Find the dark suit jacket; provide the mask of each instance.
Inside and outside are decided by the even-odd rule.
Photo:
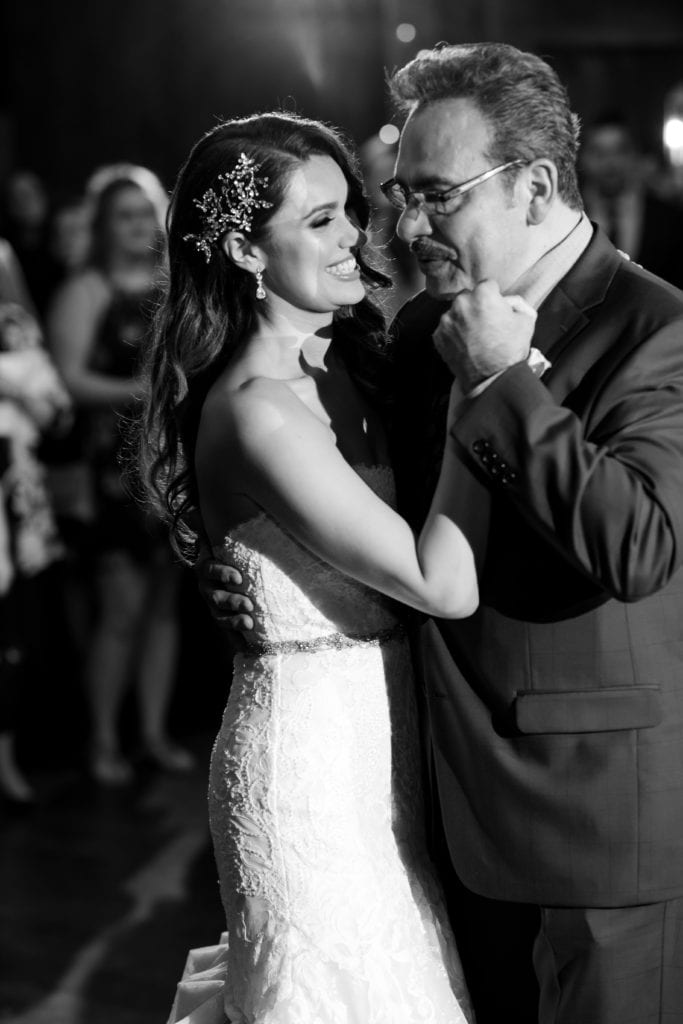
[[[460,514],[476,539],[481,605],[469,619],[425,623],[422,647],[437,782],[448,843],[456,870],[467,887],[488,897],[550,905],[616,906],[656,901],[683,894],[683,575],[677,571],[683,559],[683,294],[621,257],[601,232],[596,232],[586,252],[541,306],[533,342],[553,363],[540,382],[524,363],[505,372],[479,398],[466,402],[453,432],[464,470],[478,481],[480,499]],[[421,293],[399,313],[396,347],[397,397],[393,441],[402,511],[419,526],[426,512],[437,473],[450,379],[430,340],[444,306]]]

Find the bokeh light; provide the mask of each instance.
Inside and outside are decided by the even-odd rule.
[[[386,145],[393,145],[398,141],[400,133],[398,127],[395,125],[387,123],[381,127],[378,134],[381,141]]]
[[[416,29],[414,25],[410,23],[400,23],[396,29],[396,35],[399,41],[405,43],[410,43],[416,38]]]
[[[683,119],[675,117],[671,117],[665,122],[664,129],[664,143],[667,148],[677,148],[683,146]]]

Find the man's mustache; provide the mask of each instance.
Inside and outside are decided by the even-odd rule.
[[[455,255],[452,250],[445,247],[439,246],[421,239],[418,239],[410,244],[410,250],[419,260],[438,259],[455,260]]]

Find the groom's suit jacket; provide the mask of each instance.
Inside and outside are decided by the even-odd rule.
[[[683,894],[683,572],[677,571],[683,560],[683,294],[625,259],[598,230],[584,253],[540,307],[533,342],[553,364],[540,381],[524,363],[509,369],[475,399],[465,401],[452,432],[465,473],[475,477],[479,498],[457,513],[471,535],[480,571],[480,608],[470,619],[426,622],[420,632],[435,772],[447,840],[455,868],[466,886],[488,897],[549,905],[617,906],[658,901]],[[432,347],[431,335],[445,306],[422,293],[403,308],[397,320],[394,444],[401,509],[419,527],[429,506],[443,443],[449,374]]]

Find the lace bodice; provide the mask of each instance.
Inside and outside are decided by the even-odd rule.
[[[249,639],[256,644],[314,640],[336,633],[370,634],[386,630],[396,624],[396,608],[390,600],[351,578],[319,559],[274,521],[265,511],[233,529],[221,545],[214,546],[214,554],[222,560],[235,566],[242,574],[246,591],[255,602],[254,630]],[[385,502],[395,506],[395,492],[392,470],[385,466],[356,466],[356,470]]]

